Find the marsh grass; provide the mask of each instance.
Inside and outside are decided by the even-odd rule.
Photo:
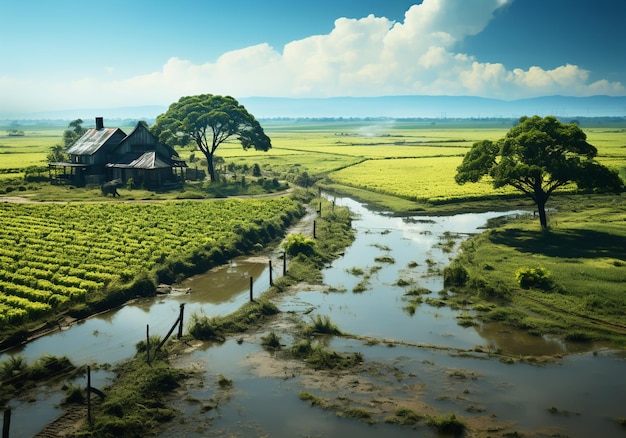
[[[45,354],[28,364],[23,356],[17,355],[11,356],[4,362],[0,363],[0,387],[3,389],[0,392],[0,405],[23,390],[27,389],[56,378],[73,376],[79,369],[65,356],[56,356],[49,354]]]
[[[292,345],[289,349],[288,353],[294,357],[303,361],[311,367],[317,370],[325,369],[328,370],[344,370],[353,368],[363,362],[363,357],[360,352],[350,353],[342,353],[332,350],[327,349],[319,345],[312,345],[309,340],[302,340]]]
[[[281,348],[280,337],[273,331],[272,330],[269,334],[261,338],[261,345],[265,348],[269,350],[278,350]]]
[[[195,339],[218,341],[224,341],[226,335],[244,332],[251,327],[259,323],[264,319],[278,313],[279,311],[278,307],[265,299],[252,302],[248,302],[235,312],[225,316],[209,317],[195,313],[191,315],[191,321],[189,327],[189,332]]]
[[[457,435],[461,434],[465,431],[466,427],[465,423],[461,419],[457,418],[455,414],[444,414],[446,415],[434,416],[426,416],[426,424],[431,427],[435,429],[440,433]]]
[[[385,423],[397,424],[407,426],[413,426],[418,424],[424,417],[418,414],[412,410],[407,408],[399,408],[394,411],[393,415],[391,415],[385,418]]]
[[[477,325],[476,320],[475,322],[474,316],[468,313],[461,313],[456,316],[458,326],[459,325],[465,327],[469,327]]]
[[[371,425],[376,423],[376,421],[373,417],[371,412],[361,407],[354,407],[349,404],[350,400],[346,399],[335,401],[322,397],[317,396],[307,391],[303,391],[298,394],[299,399],[307,402],[312,406],[322,408],[322,409],[335,411],[335,413],[338,417],[351,418],[364,422]]]
[[[311,323],[305,327],[304,332],[307,336],[322,334],[325,335],[340,335],[341,333],[337,325],[333,323],[328,315],[316,315],[312,319]]]
[[[225,377],[224,375],[220,374],[217,379],[217,384],[220,389],[231,389],[233,386],[233,382],[232,380]]]
[[[363,276],[365,272],[364,272],[362,268],[358,267],[353,267],[345,270],[347,272],[352,275],[357,276]]]
[[[144,436],[157,428],[160,424],[171,420],[175,415],[175,410],[166,404],[165,395],[179,386],[179,381],[186,376],[182,371],[172,368],[165,360],[157,360],[148,365],[140,354],[133,359],[122,364],[116,368],[117,377],[114,385],[104,389],[106,396],[102,404],[97,404],[92,408],[93,416],[93,424],[90,428],[86,423],[81,431],[96,436]]]
[[[367,279],[363,279],[353,287],[352,292],[355,293],[360,293],[364,292],[368,290],[370,284],[368,280]]]
[[[79,385],[67,384],[62,388],[65,392],[65,396],[63,400],[62,404],[83,404],[86,400],[86,391]]]
[[[427,295],[431,293],[432,292],[428,289],[424,287],[413,287],[405,293],[405,296],[414,296]]]
[[[395,263],[395,259],[393,257],[389,256],[379,256],[374,259],[376,262],[381,263],[393,264]]]
[[[371,413],[365,409],[360,407],[348,407],[342,411],[338,411],[338,416],[349,418],[358,419],[356,420],[362,421],[368,424],[375,424],[376,420],[373,418]]]

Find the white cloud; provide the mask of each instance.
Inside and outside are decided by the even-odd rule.
[[[266,43],[225,53],[213,63],[196,64],[175,57],[168,60],[161,70],[122,80],[99,80],[88,78],[70,82],[43,83],[30,80],[0,77],[0,93],[13,111],[39,106],[44,108],[168,104],[182,96],[202,93],[225,94],[242,97],[255,96],[323,97],[328,96],[364,96],[422,94],[471,95],[509,99],[558,94],[570,95],[625,94],[624,84],[602,80],[589,84],[589,72],[574,65],[565,65],[549,70],[534,66],[527,69],[514,68],[509,71],[503,64],[480,62],[470,54],[456,52],[455,47],[467,37],[482,32],[498,9],[509,4],[513,0],[424,0],[422,4],[411,6],[401,23],[371,15],[361,19],[338,18],[330,34],[313,36],[286,44],[281,53]]]

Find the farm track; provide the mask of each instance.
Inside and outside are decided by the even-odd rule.
[[[626,334],[626,326],[585,315],[570,311],[561,308],[544,302],[535,298],[525,295],[524,294],[523,298],[552,311],[574,317],[585,321],[595,327],[599,327],[611,332],[618,333],[623,335]]]

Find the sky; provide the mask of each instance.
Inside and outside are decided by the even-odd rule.
[[[405,95],[455,95],[487,97],[508,100],[550,95],[583,96],[597,95],[626,96],[626,0],[230,0],[100,0],[91,2],[72,0],[0,0],[0,115],[82,108],[101,108],[152,105],[168,105],[183,96],[208,93],[243,97],[317,97]]]

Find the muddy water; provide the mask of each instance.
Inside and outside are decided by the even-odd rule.
[[[382,405],[413,407],[415,411],[431,415],[454,413],[483,436],[499,436],[516,432],[525,436],[623,436],[623,430],[614,419],[626,417],[623,401],[626,394],[626,380],[621,378],[626,364],[623,356],[590,344],[572,344],[546,337],[533,336],[496,323],[464,328],[458,324],[457,315],[463,311],[421,303],[412,315],[404,310],[406,288],[421,287],[429,289],[431,298],[439,298],[443,285],[441,271],[455,254],[461,241],[479,230],[488,219],[502,213],[471,214],[448,217],[395,218],[375,213],[348,199],[337,199],[336,204],[349,206],[359,217],[353,224],[357,231],[355,243],[324,272],[324,281],[333,291],[312,288],[284,298],[280,303],[281,310],[299,315],[305,321],[316,315],[328,315],[342,331],[382,340],[375,345],[352,339],[334,338],[328,346],[338,351],[363,353],[365,365],[356,375],[343,379],[333,374],[320,376],[275,360],[259,347],[261,333],[193,353],[188,360],[200,370],[203,382],[177,397],[177,408],[183,412],[189,427],[174,424],[162,436],[263,436],[280,437],[303,436],[352,436],[371,437],[438,436],[423,424],[416,429],[386,424],[382,419],[390,413],[380,410],[377,424],[373,426],[339,417],[335,412],[311,407],[297,397],[303,390],[330,401],[351,401],[351,405],[375,411]],[[561,359],[540,365],[525,363],[508,364],[485,355],[464,352],[477,346],[514,355],[563,355]],[[233,380],[233,390],[220,390],[215,383],[220,374]],[[279,324],[274,328],[286,346],[293,341]],[[216,403],[216,410],[207,411],[201,407]],[[397,286],[400,279],[405,280],[411,286]]]
[[[169,426],[162,436],[354,436],[436,436],[427,428],[398,427],[381,422],[374,426],[336,416],[335,412],[312,408],[298,398],[299,391],[309,391],[324,398],[352,398],[355,404],[370,408],[383,400],[404,400],[433,414],[454,412],[480,430],[505,427],[509,431],[577,436],[623,436],[623,431],[612,419],[626,416],[623,406],[626,383],[621,377],[626,365],[624,358],[591,345],[566,344],[555,339],[527,335],[495,323],[466,328],[458,324],[457,316],[464,311],[422,303],[411,313],[406,311],[406,289],[419,286],[430,290],[429,298],[438,299],[443,286],[441,272],[456,252],[461,241],[500,213],[470,214],[445,217],[398,218],[376,213],[349,199],[336,199],[336,205],[348,205],[357,217],[353,224],[358,232],[354,244],[324,272],[325,283],[334,290],[307,290],[283,298],[279,304],[281,310],[299,315],[305,320],[317,314],[326,315],[345,332],[388,341],[375,345],[344,338],[333,339],[328,346],[339,351],[362,352],[366,364],[376,369],[376,373],[363,373],[348,383],[368,381],[369,391],[353,392],[341,381],[329,381],[330,389],[315,381],[303,370],[283,371],[266,374],[260,370],[272,360],[259,346],[260,333],[191,352],[182,362],[198,369],[200,382],[177,397],[176,406],[181,412],[181,420]],[[164,335],[177,318],[180,305],[184,303],[186,316],[196,312],[210,316],[230,313],[249,299],[249,278],[255,278],[253,289],[260,294],[270,282],[266,259],[240,259],[204,275],[192,278],[178,285],[178,293],[137,302],[28,344],[10,354],[22,354],[30,361],[46,353],[67,355],[76,363],[113,363],[131,356],[149,324],[151,333]],[[34,403],[15,399],[10,404],[14,409],[11,437],[31,436],[60,412],[58,390],[42,391]],[[482,355],[459,354],[478,345],[516,355],[564,354],[563,360],[544,365],[506,364]],[[233,390],[221,391],[214,383],[220,374],[233,380]],[[99,371],[94,386],[104,386],[112,375]],[[287,345],[291,341],[286,333],[282,339]],[[402,343],[423,347],[406,347]]]
[[[253,294],[267,289],[269,281],[268,257],[240,257],[203,275],[189,278],[175,287],[174,293],[136,301],[119,309],[105,313],[33,341],[24,346],[0,354],[0,363],[12,356],[23,356],[28,363],[46,354],[69,357],[75,365],[99,364],[114,364],[135,354],[137,342],[145,339],[147,325],[151,334],[165,336],[178,317],[181,303],[185,305],[186,322],[193,313],[211,316],[231,313],[249,300],[250,278],[253,277]],[[11,422],[11,438],[31,437],[62,413],[59,404],[63,397],[61,386],[64,382],[52,382],[26,398],[11,400],[8,405],[13,410]],[[104,370],[92,372],[92,386],[102,388],[111,382],[114,373]],[[86,385],[86,378],[82,376],[71,382],[76,385]],[[273,267],[274,279],[281,273]]]

